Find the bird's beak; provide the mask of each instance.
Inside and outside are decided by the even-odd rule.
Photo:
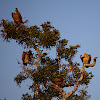
[[[83,54],[81,57],[82,58],[84,58]]]

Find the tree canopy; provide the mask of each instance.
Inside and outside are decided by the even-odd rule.
[[[90,81],[94,75],[90,72],[85,71],[85,67],[88,66],[88,67],[92,67],[95,65],[96,61],[97,58],[94,58],[93,63],[94,64],[83,64],[81,69],[80,67],[79,69],[80,64],[78,62],[74,62],[73,60],[78,51],[79,45],[71,46],[73,45],[68,46],[68,40],[64,39],[61,39],[59,30],[55,29],[51,24],[49,21],[43,23],[39,26],[35,25],[29,27],[25,25],[25,23],[18,25],[16,25],[14,21],[10,21],[3,19],[2,19],[0,24],[1,30],[1,35],[3,39],[4,37],[4,41],[9,42],[14,39],[18,45],[22,45],[26,51],[26,48],[30,50],[31,49],[32,54],[31,59],[29,55],[30,55],[28,51],[27,52],[27,58],[25,53],[23,59],[29,60],[28,61],[26,65],[23,64],[23,60],[18,62],[22,68],[22,70],[18,75],[14,77],[14,81],[20,86],[21,82],[25,80],[30,79],[33,83],[29,86],[29,90],[32,91],[33,95],[27,93],[22,95],[22,100],[50,100],[54,97],[57,97],[58,99],[67,100],[87,100],[90,96],[86,90]],[[52,57],[48,55],[52,52],[52,48],[55,48],[56,52],[54,52],[56,56],[53,59]],[[68,89],[69,91],[67,94],[64,90],[70,87],[71,87],[74,89],[72,91]]]

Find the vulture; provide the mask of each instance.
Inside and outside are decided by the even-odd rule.
[[[52,81],[52,82],[57,85],[59,86],[66,81],[65,80],[65,79],[58,77],[56,78]]]
[[[83,64],[90,64],[91,59],[91,55],[89,53],[89,55],[85,53],[84,54],[80,56],[81,60],[82,60]]]
[[[12,11],[12,17],[14,21],[15,24],[20,25],[20,24],[24,22],[22,22],[22,17],[20,13],[16,7],[14,14]]]
[[[27,64],[30,63],[28,62],[32,60],[31,59],[33,56],[32,51],[31,50],[27,51],[25,51],[27,52],[23,51],[22,58],[23,64],[27,66]]]

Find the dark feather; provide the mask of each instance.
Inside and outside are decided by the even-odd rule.
[[[26,53],[24,50],[22,56],[22,61],[24,62],[25,57]]]
[[[83,63],[83,58],[81,54],[80,57]]]
[[[91,55],[89,53],[89,64],[91,60]]]

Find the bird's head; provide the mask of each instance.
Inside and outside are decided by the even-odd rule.
[[[81,58],[84,58],[84,55],[80,55]]]
[[[15,10],[18,10],[18,8],[15,8]]]
[[[18,8],[15,8],[15,13],[17,13],[18,12]]]

